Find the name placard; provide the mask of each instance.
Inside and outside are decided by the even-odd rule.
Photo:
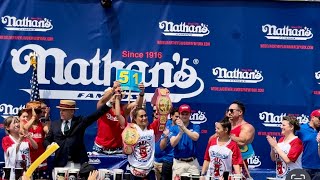
[[[116,75],[116,79],[121,85],[122,90],[128,90],[135,91],[139,92],[140,91],[138,87],[139,84],[142,80],[142,73],[139,71],[134,70],[118,69]]]

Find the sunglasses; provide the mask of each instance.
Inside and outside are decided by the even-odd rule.
[[[227,109],[226,112],[229,112],[234,113],[234,111],[240,111],[237,109]]]
[[[153,112],[157,112],[157,110],[155,109],[153,109]]]

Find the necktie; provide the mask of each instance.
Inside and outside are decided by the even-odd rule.
[[[64,132],[65,136],[69,131],[70,129],[69,126],[69,121],[65,121]]]

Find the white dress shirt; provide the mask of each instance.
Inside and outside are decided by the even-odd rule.
[[[61,126],[61,130],[64,135],[64,130],[66,123],[66,121],[63,121]],[[68,126],[70,130],[71,123],[71,119],[68,119],[70,120],[66,120],[68,121]]]

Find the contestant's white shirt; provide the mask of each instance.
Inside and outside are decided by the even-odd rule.
[[[152,168],[154,160],[155,146],[155,139],[154,130],[145,128],[143,131],[138,125],[134,124],[140,136],[140,137],[135,146],[132,154],[128,155],[128,161],[131,166],[138,168],[144,169],[148,169]]]
[[[293,138],[290,142],[283,142],[283,137],[279,139],[278,146],[285,154],[286,154],[291,161],[291,162],[287,164],[279,155],[280,154],[275,153],[276,161],[276,171],[277,179],[281,180],[285,180],[287,175],[291,170],[296,169],[301,169],[302,167],[302,160],[301,162],[303,148],[302,141],[297,137]]]

